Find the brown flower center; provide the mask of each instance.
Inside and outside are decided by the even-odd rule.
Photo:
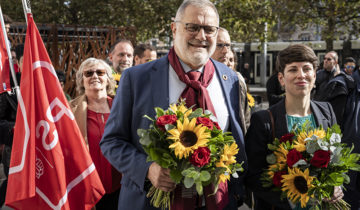
[[[294,184],[297,190],[302,194],[303,194],[307,193],[308,189],[307,183],[306,179],[302,176],[296,176],[294,179]]]
[[[197,137],[195,133],[191,131],[183,131],[180,136],[180,142],[186,147],[190,147],[196,144],[197,142]]]

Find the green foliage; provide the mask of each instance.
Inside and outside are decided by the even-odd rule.
[[[273,11],[272,6],[272,1],[264,0],[255,1],[251,0],[224,0],[222,1],[215,1],[220,17],[220,25],[228,30],[233,41],[244,42],[260,41],[271,40],[275,40],[276,34],[276,30],[273,30],[274,25],[275,26],[277,18],[277,13]],[[268,29],[267,38],[264,33],[265,27],[266,22]]]
[[[200,108],[199,108],[194,111],[188,116],[189,120],[193,119],[194,118],[201,117],[199,116],[203,115],[203,110]]]
[[[276,10],[280,16],[279,17],[281,21],[281,25],[278,26],[280,31],[289,30],[296,24],[303,28],[310,26],[314,27],[314,26],[318,25],[322,28],[321,33],[322,39],[326,41],[328,51],[333,49],[332,42],[334,40],[338,40],[341,35],[355,35],[359,36],[360,32],[360,17],[357,11],[360,9],[360,1],[336,0],[316,0],[312,1],[304,0],[293,1],[281,0],[277,0],[275,6]]]
[[[156,117],[159,117],[165,114],[165,112],[162,108],[158,107],[155,107]]]
[[[330,41],[338,39],[341,35],[350,34],[359,36],[360,32],[360,18],[357,11],[360,11],[360,1],[334,0],[317,0],[313,1],[303,0],[294,1],[282,0],[273,1],[265,0],[254,1],[252,0],[212,0],[217,7],[220,17],[220,26],[226,28],[229,32],[233,41],[242,42],[264,41],[266,39],[270,41],[277,41],[277,32],[287,32],[292,33],[295,29],[295,24],[305,29],[307,26],[317,24],[322,27],[321,34],[324,39]],[[35,21],[38,23],[46,23],[80,25],[123,27],[135,27],[137,32],[137,41],[144,41],[148,39],[156,37],[162,40],[172,37],[171,26],[172,20],[175,16],[177,9],[183,0],[133,0],[131,1],[123,0],[31,0],[31,6]],[[1,5],[3,12],[17,22],[25,22],[21,1],[2,0]],[[264,33],[264,25],[266,22],[268,26],[268,32],[266,37]]]

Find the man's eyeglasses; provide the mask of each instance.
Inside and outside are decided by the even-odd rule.
[[[95,70],[92,70],[84,71],[83,74],[85,77],[92,77],[95,72],[98,76],[104,76],[106,72],[107,71],[98,69],[94,71]]]
[[[355,66],[347,65],[346,68],[351,69],[349,68],[354,69],[355,67]]]
[[[207,36],[212,37],[216,35],[219,28],[220,27],[207,25],[202,25],[191,23],[184,23],[180,21],[174,21],[180,23],[181,23],[185,25],[185,29],[189,32],[194,35],[198,33],[199,32],[201,28],[203,28],[206,35]]]
[[[217,43],[216,46],[218,49],[223,49],[225,46],[228,50],[229,48],[230,50],[231,44],[227,43]]]
[[[324,60],[331,61],[333,59],[331,58],[326,58],[325,56]]]

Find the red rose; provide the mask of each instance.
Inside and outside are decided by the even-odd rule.
[[[325,168],[327,167],[330,160],[330,151],[318,150],[314,153],[314,155],[312,159],[311,158],[310,164],[318,168]]]
[[[221,129],[218,123],[217,122],[213,122],[214,126],[219,130],[221,130]]]
[[[177,119],[176,115],[164,115],[159,117],[158,117],[156,121],[156,125],[162,130],[164,131],[166,130],[165,127],[166,124],[173,124],[175,123]]]
[[[284,135],[280,138],[279,142],[280,140],[280,143],[284,143],[282,142],[286,143],[288,140],[291,144],[292,143],[292,139],[295,135],[293,133],[289,133]]]
[[[286,171],[277,171],[279,172],[275,172],[273,177],[273,181],[272,179],[274,185],[277,187],[281,187],[282,185],[281,180],[283,179],[282,175],[286,174]]]
[[[197,120],[197,124],[202,124],[202,125],[207,127],[211,130],[212,130],[214,125],[212,121],[208,118],[204,117],[197,117],[196,122]]]
[[[209,163],[210,161],[210,151],[208,147],[199,147],[198,149],[194,151],[194,152],[190,158],[190,161],[194,166],[201,167]]]
[[[291,167],[297,162],[301,159],[303,159],[302,154],[295,149],[292,149],[292,151],[291,149],[287,155],[287,164],[290,168]]]

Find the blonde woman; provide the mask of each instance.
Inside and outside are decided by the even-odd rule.
[[[96,204],[96,209],[117,209],[118,198],[119,194],[121,174],[112,167],[102,154],[99,145],[101,139],[103,134],[106,122],[109,116],[112,102],[115,84],[112,74],[111,68],[107,63],[102,60],[94,58],[87,58],[80,66],[76,74],[77,90],[80,95],[69,103],[71,107],[80,130],[88,147],[89,151],[106,192],[102,199]]]

